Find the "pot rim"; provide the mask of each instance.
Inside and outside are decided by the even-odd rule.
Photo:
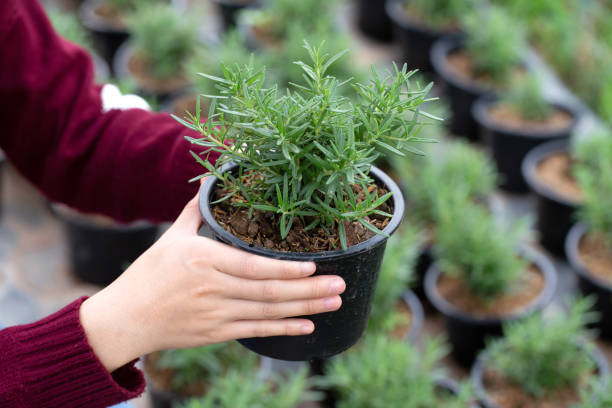
[[[472,116],[481,128],[486,128],[505,135],[533,139],[555,139],[566,138],[574,130],[579,119],[579,113],[568,104],[558,101],[547,100],[547,103],[554,108],[570,115],[571,119],[569,123],[566,127],[558,129],[548,129],[536,130],[517,127],[513,128],[504,125],[491,119],[490,115],[488,115],[488,109],[502,101],[500,97],[490,96],[480,97],[472,106],[471,110]]]
[[[485,408],[501,408],[492,402],[489,398],[483,383],[483,374],[488,358],[488,353],[485,348],[477,357],[470,371],[470,379],[475,388],[476,396],[481,402]],[[600,385],[604,387],[609,376],[609,366],[605,357],[597,345],[594,344],[591,354],[598,369],[600,380]]]
[[[588,228],[586,224],[580,222],[573,225],[566,237],[565,244],[565,248],[566,256],[572,268],[580,277],[599,289],[599,290],[607,292],[612,292],[612,284],[606,282],[590,272],[587,266],[582,260],[578,250],[580,241],[588,233]]]
[[[412,290],[408,289],[401,294],[401,299],[409,308],[411,312],[411,318],[410,327],[404,338],[412,343],[416,343],[421,334],[424,322],[424,312],[423,307],[418,297]]]
[[[403,29],[414,31],[431,36],[451,36],[461,34],[460,30],[447,30],[431,27],[424,24],[420,24],[412,18],[409,14],[405,12],[402,6],[402,0],[387,0],[385,3],[385,10],[387,15],[394,24]]]
[[[455,306],[441,296],[437,289],[437,284],[438,280],[441,275],[441,271],[436,263],[432,264],[427,271],[425,277],[425,283],[424,287],[426,296],[430,303],[442,314],[447,318],[451,317],[456,319],[460,319],[474,325],[498,325],[503,323],[521,318],[547,306],[553,299],[556,290],[558,277],[556,270],[552,262],[541,252],[531,246],[525,245],[521,245],[518,252],[521,257],[525,258],[535,264],[539,269],[545,280],[544,288],[541,291],[530,303],[515,313],[503,316],[495,316],[477,317]]]
[[[218,224],[211,212],[210,205],[208,199],[212,193],[218,179],[211,175],[203,183],[198,194],[200,213],[204,222],[219,236],[221,241],[248,252],[263,256],[287,260],[312,261],[347,258],[366,251],[374,247],[385,243],[387,238],[377,234],[367,240],[352,246],[345,250],[337,250],[311,253],[291,252],[282,252],[256,246],[243,241],[231,234]],[[402,220],[404,212],[404,200],[398,186],[391,178],[373,165],[370,170],[370,174],[374,179],[383,183],[391,192],[394,205],[393,215],[388,225],[382,230],[390,236],[399,226]],[[226,163],[220,171],[225,172],[237,167],[234,163]]]
[[[107,33],[129,35],[130,31],[126,28],[120,29],[108,24],[105,19],[98,16],[95,12],[96,7],[104,1],[102,0],[84,0],[82,4],[79,6],[78,15],[84,27],[90,30]]]
[[[580,204],[580,200],[572,200],[560,194],[550,187],[539,178],[537,174],[537,168],[540,162],[554,154],[563,153],[569,153],[569,139],[565,139],[551,141],[538,145],[528,152],[521,164],[521,170],[523,177],[532,191],[539,195],[544,197],[552,201],[560,203],[569,207],[575,208]]]

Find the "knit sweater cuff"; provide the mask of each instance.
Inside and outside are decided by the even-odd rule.
[[[28,393],[28,398],[40,402],[34,406],[73,407],[79,406],[94,407],[106,407],[139,396],[144,390],[145,382],[142,372],[134,367],[135,361],[124,366],[111,373],[106,370],[97,357],[88,343],[86,336],[79,319],[79,309],[86,297],[83,297],[50,316],[29,325],[20,326],[12,336],[17,344],[16,356],[20,361],[21,374],[24,388]]]

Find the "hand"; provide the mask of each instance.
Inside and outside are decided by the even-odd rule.
[[[103,365],[111,372],[143,354],[163,349],[196,347],[241,338],[310,334],[315,328],[310,320],[287,317],[313,314],[337,310],[341,305],[339,294],[345,290],[345,282],[338,276],[311,276],[315,271],[315,263],[282,261],[256,256],[215,241],[196,235],[201,223],[197,197],[190,201],[176,221],[162,237],[140,257],[112,284],[85,301],[81,306],[80,318],[90,344]]]

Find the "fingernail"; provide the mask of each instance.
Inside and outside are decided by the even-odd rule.
[[[345,285],[343,280],[339,279],[334,279],[331,283],[329,289],[330,294],[337,294],[342,293],[343,290]]]
[[[310,325],[302,325],[301,328],[301,332],[304,334],[309,334],[313,331],[313,327]]]
[[[316,268],[312,262],[302,262],[300,266],[303,273],[307,275],[313,273]]]
[[[334,310],[338,308],[338,298],[334,296],[335,297],[326,298],[324,301],[325,308],[330,310]]]

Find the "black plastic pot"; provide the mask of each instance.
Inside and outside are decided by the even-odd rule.
[[[479,351],[483,349],[487,338],[500,336],[502,332],[502,325],[508,322],[522,318],[544,308],[552,301],[557,285],[557,274],[554,266],[542,253],[531,248],[523,247],[520,252],[521,256],[525,258],[537,266],[545,278],[545,285],[541,292],[531,303],[515,314],[501,317],[480,317],[474,316],[454,306],[440,295],[437,289],[437,283],[441,273],[436,264],[432,265],[425,276],[425,291],[428,299],[438,312],[444,316],[447,334],[452,348],[452,355],[457,362],[465,367],[469,367],[473,362]]]
[[[342,296],[342,306],[338,311],[309,316],[306,317],[314,322],[315,332],[304,336],[282,336],[244,339],[240,341],[244,346],[261,355],[284,360],[304,361],[316,358],[329,358],[349,348],[357,342],[365,329],[378,276],[386,245],[387,238],[377,235],[361,243],[344,250],[310,253],[279,252],[260,247],[252,246],[232,235],[222,228],[212,216],[209,201],[217,182],[216,177],[209,177],[203,184],[199,194],[200,211],[205,225],[210,231],[215,239],[254,254],[271,258],[296,261],[314,261],[318,267],[315,275],[340,275],[348,285]],[[386,187],[393,195],[393,216],[384,232],[389,235],[394,232],[400,223],[404,212],[404,202],[398,186],[386,174],[372,166],[371,176]],[[227,165],[223,171],[232,171],[233,167]]]
[[[246,0],[213,0],[219,9],[222,19],[224,31],[228,31],[230,29],[235,27],[237,23],[237,18],[240,11],[246,8],[250,8],[254,6],[259,1],[255,0],[250,1]]]
[[[476,394],[477,398],[479,398],[480,404],[483,408],[500,408],[499,406],[490,400],[486,392],[483,381],[484,370],[487,363],[488,357],[486,352],[481,352],[472,367],[470,375]],[[600,379],[600,384],[602,387],[606,386],[609,375],[609,367],[606,359],[599,349],[595,348],[592,351],[592,356],[597,368]]]
[[[423,244],[417,257],[414,269],[415,281],[413,286],[413,290],[419,298],[425,298],[425,292],[424,285],[426,272],[430,268],[434,261],[433,246],[433,242],[427,242]]]
[[[378,41],[387,43],[393,41],[393,31],[391,22],[386,12],[385,7],[386,0],[357,0],[357,24],[361,31],[369,37]]]
[[[569,262],[576,274],[580,291],[585,295],[591,295],[595,296],[596,302],[593,309],[599,313],[599,321],[592,325],[599,331],[599,336],[612,341],[612,285],[605,281],[590,273],[587,266],[582,260],[578,250],[580,242],[588,230],[585,224],[579,223],[571,228],[567,236],[565,244],[566,256]]]
[[[411,319],[410,328],[405,339],[413,343],[417,342],[421,334],[424,322],[424,314],[423,307],[419,299],[413,291],[407,290],[402,295],[402,299],[406,304],[409,308],[411,312]]]
[[[529,189],[521,171],[522,162],[527,153],[535,147],[547,142],[569,138],[575,127],[578,116],[569,106],[558,103],[551,104],[554,108],[570,115],[573,119],[566,128],[555,130],[544,130],[536,131],[528,129],[510,128],[492,120],[488,112],[499,100],[491,98],[483,98],[476,101],[472,108],[472,115],[479,127],[480,138],[490,150],[501,178],[501,183],[500,187],[508,191],[518,193],[527,193]]]
[[[105,83],[109,81],[110,77],[110,70],[109,66],[105,60],[101,57],[96,54],[90,54],[94,67],[95,76],[96,82],[101,83]]]
[[[79,16],[83,26],[89,30],[92,34],[92,40],[101,57],[111,66],[112,66],[115,53],[118,49],[129,37],[129,33],[127,29],[114,27],[96,13],[96,8],[101,4],[103,0],[85,0],[81,5],[79,9]]]
[[[478,127],[471,114],[471,108],[474,102],[479,98],[485,96],[493,96],[495,93],[491,87],[473,80],[468,79],[461,76],[448,64],[448,56],[462,48],[462,40],[459,38],[443,38],[435,42],[431,50],[430,59],[434,71],[439,78],[439,82],[443,88],[445,93],[449,99],[451,116],[449,123],[451,133],[458,136],[462,136],[473,141],[478,141]]]
[[[443,37],[455,37],[459,38],[460,35],[458,31],[436,29],[428,27],[417,21],[407,14],[403,6],[404,0],[388,0],[386,3],[386,12],[393,25],[394,35],[401,47],[402,51],[402,61],[406,63],[409,69],[417,69],[427,72],[433,71],[430,59],[431,49],[434,43]]]
[[[141,223],[130,225],[101,225],[89,220],[84,216],[72,214],[53,206],[54,211],[63,222],[68,240],[70,261],[74,273],[83,281],[106,287],[112,282],[134,261],[156,241],[158,234],[158,227],[147,223]]]
[[[547,250],[561,257],[565,255],[564,247],[567,234],[574,223],[574,215],[578,205],[580,204],[578,200],[572,200],[558,193],[542,181],[537,173],[538,164],[546,158],[552,155],[569,151],[569,140],[559,140],[540,145],[529,152],[522,163],[522,174],[530,189],[536,195],[536,224],[539,235],[539,242]]]
[[[149,387],[148,391],[150,395],[151,405],[152,408],[175,408],[181,404],[185,404],[190,398],[181,395],[152,387]]]

